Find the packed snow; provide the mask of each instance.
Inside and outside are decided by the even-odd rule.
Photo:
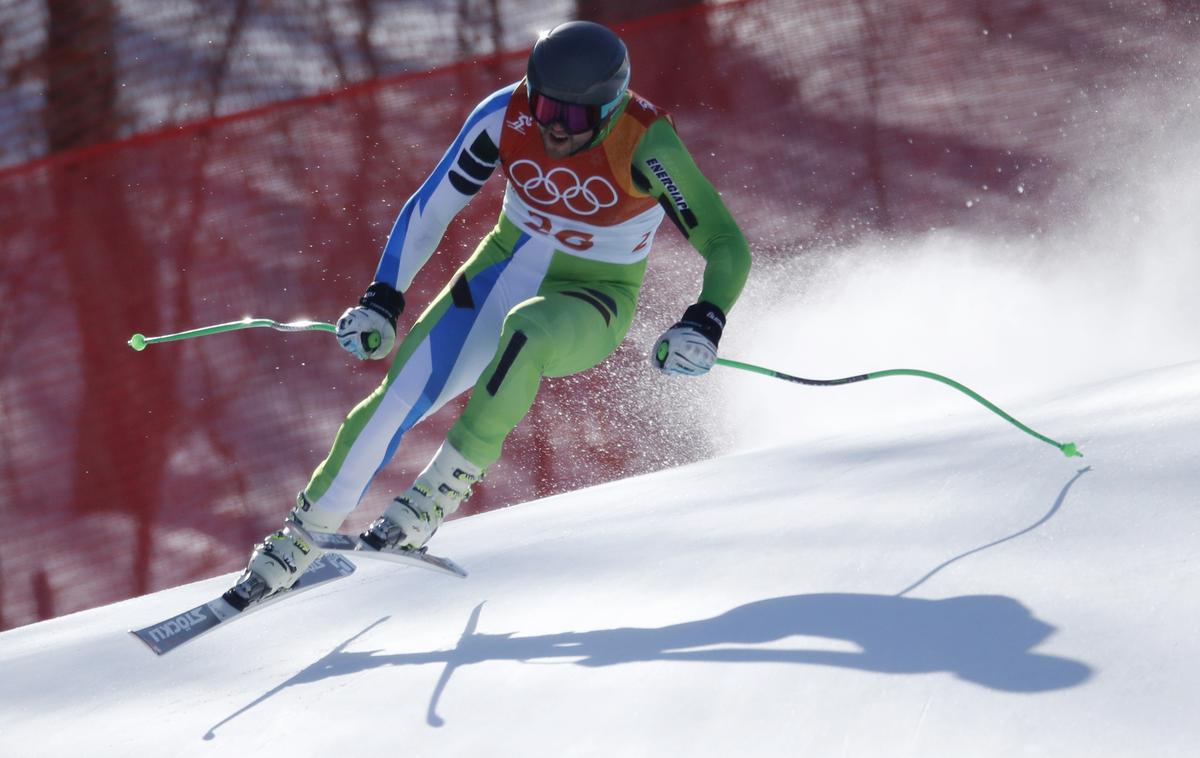
[[[466,581],[360,559],[356,575],[263,610],[160,658],[127,632],[216,596],[234,577],[229,575],[5,632],[0,638],[0,754],[29,756],[162,754],[223,755],[285,750],[306,755],[665,755],[1193,755],[1200,736],[1192,711],[1200,673],[1197,473],[1200,361],[1112,378],[1014,409],[1031,422],[1076,439],[1088,457],[1068,459],[970,405],[938,423],[884,428],[820,442],[776,446],[450,522],[433,544],[471,570]],[[803,390],[771,413],[784,420],[818,403],[854,405],[853,389]]]

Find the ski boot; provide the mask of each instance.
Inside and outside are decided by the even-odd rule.
[[[364,549],[383,550],[420,550],[436,531],[445,517],[455,512],[463,500],[469,498],[471,486],[483,477],[482,469],[469,461],[447,442],[443,444],[431,462],[404,494],[395,498],[381,516],[374,521],[359,537]]]
[[[243,609],[272,595],[290,588],[295,582],[322,553],[307,530],[335,531],[339,523],[329,526],[316,516],[305,494],[301,491],[296,505],[289,513],[281,529],[269,535],[254,548],[248,565],[235,585],[223,594],[223,598],[236,608]]]

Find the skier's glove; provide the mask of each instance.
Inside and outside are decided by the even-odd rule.
[[[681,319],[659,338],[651,355],[652,364],[666,374],[698,376],[708,372],[716,361],[717,348],[725,323],[725,314],[716,306],[703,301],[689,307]]]
[[[359,359],[382,359],[390,353],[396,341],[396,322],[405,305],[403,295],[388,284],[381,282],[373,282],[359,301],[359,305],[346,310],[337,323],[336,336],[342,347]]]

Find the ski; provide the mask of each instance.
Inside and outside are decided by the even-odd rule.
[[[402,549],[384,550],[363,549],[360,540],[355,536],[340,533],[310,532],[313,542],[327,554],[344,555],[379,560],[398,564],[414,566],[461,578],[467,577],[467,571],[450,559],[427,553],[424,548],[417,550]]]
[[[291,588],[272,595],[241,610],[235,608],[220,596],[189,610],[130,633],[142,641],[155,653],[160,656],[198,638],[222,625],[245,616],[249,613],[305,591],[351,575],[355,570],[354,564],[338,553],[328,553],[316,559]]]

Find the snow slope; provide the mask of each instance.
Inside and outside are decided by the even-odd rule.
[[[1194,556],[1200,524],[1196,508],[1200,361],[1099,382],[1012,412],[1053,435],[1075,436],[1088,458],[1068,460],[968,402],[940,425],[901,427],[736,455],[449,523],[435,544],[473,571],[467,581],[362,561],[356,576],[267,610],[159,659],[126,632],[218,593],[233,577],[225,576],[6,632],[0,638],[0,754],[18,756],[170,754],[227,755],[286,749],[297,755],[751,755],[1195,755],[1200,731],[1192,715],[1200,673],[1200,576]]]

